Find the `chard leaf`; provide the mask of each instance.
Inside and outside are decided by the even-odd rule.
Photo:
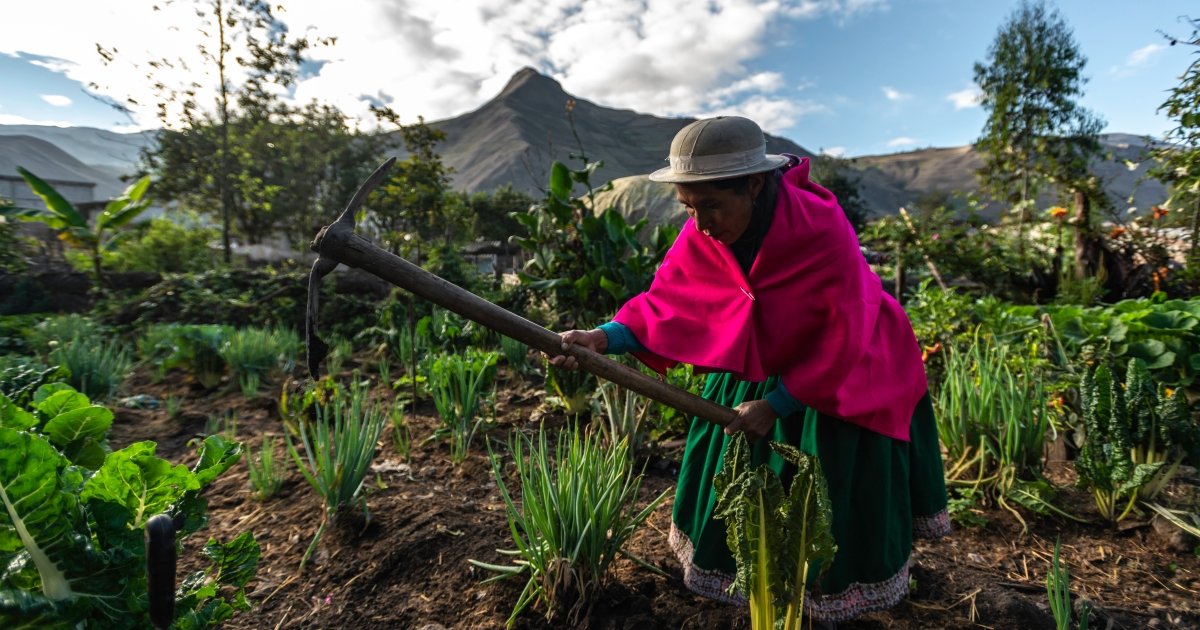
[[[92,405],[66,411],[52,417],[45,426],[43,431],[55,446],[62,448],[75,442],[90,439],[97,441],[106,436],[112,424],[114,416],[110,410],[101,406]]]
[[[0,427],[0,474],[0,550],[0,554],[26,553],[37,571],[43,596],[52,601],[63,601],[76,596],[66,573],[77,550],[77,528],[82,529],[82,520],[75,496],[63,486],[70,483],[67,460],[42,436]]]
[[[136,443],[109,455],[100,469],[87,482],[79,497],[93,506],[99,503],[111,503],[127,508],[131,517],[128,527],[141,530],[150,517],[161,512],[167,512],[171,506],[192,491],[199,490],[201,486],[197,478],[183,465],[172,465],[154,455],[156,446],[154,442],[147,441]]]
[[[200,448],[199,459],[192,471],[201,487],[206,486],[239,461],[242,454],[242,443],[228,440],[219,435],[211,435],[205,438]]]
[[[16,430],[28,429],[34,426],[38,423],[37,417],[21,408],[14,403],[4,394],[0,393],[0,427],[5,427]]]
[[[35,409],[49,419],[70,411],[87,407],[92,405],[87,396],[72,389],[61,389],[40,400],[35,396]],[[44,390],[39,389],[39,394]]]

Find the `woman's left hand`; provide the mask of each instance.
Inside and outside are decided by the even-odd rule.
[[[725,427],[725,433],[730,436],[739,431],[744,432],[751,441],[761,440],[768,435],[774,426],[777,416],[775,411],[766,400],[756,400],[743,403],[734,408],[738,415],[731,424]]]

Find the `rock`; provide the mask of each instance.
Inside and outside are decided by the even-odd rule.
[[[1151,530],[1148,537],[1165,549],[1175,553],[1187,553],[1192,551],[1196,545],[1193,537],[1163,517],[1155,515],[1150,522]]]

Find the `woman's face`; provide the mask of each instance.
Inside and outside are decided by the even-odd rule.
[[[740,191],[734,188],[721,189],[708,182],[685,184],[675,184],[678,200],[686,209],[688,215],[694,219],[697,228],[707,236],[727,245],[734,243],[745,231],[750,221],[753,211],[753,202],[761,190],[766,177],[760,173],[750,175],[748,184]]]

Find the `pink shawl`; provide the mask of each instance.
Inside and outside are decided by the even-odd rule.
[[[629,328],[647,350],[634,355],[660,374],[676,363],[690,363],[700,371],[729,371],[742,380],[760,381],[777,374],[792,397],[824,414],[834,416],[889,437],[908,441],[911,413],[928,388],[919,348],[903,308],[888,294],[863,257],[855,235],[833,194],[808,179],[810,166],[807,158],[785,173],[780,183],[774,217],[747,278],[729,247],[701,234],[690,218],[666,256],[648,290],[626,302],[613,319]]]

